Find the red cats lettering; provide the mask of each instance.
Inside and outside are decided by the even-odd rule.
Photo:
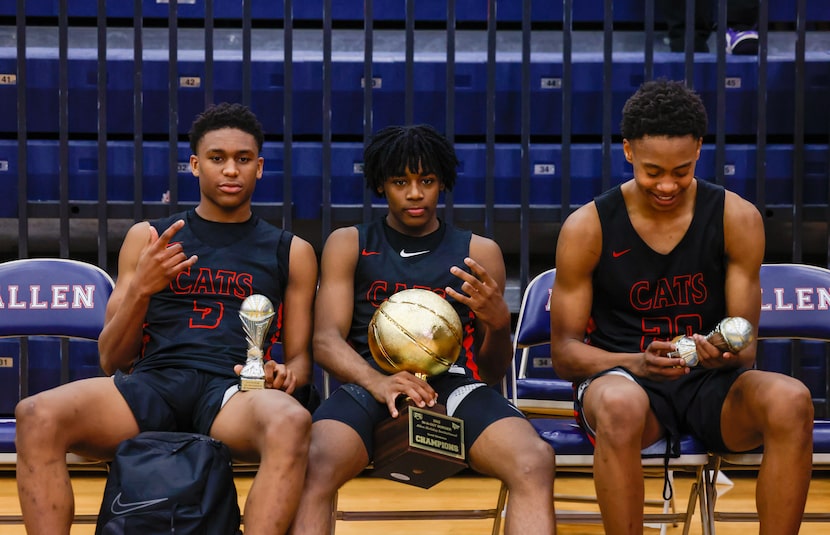
[[[217,269],[203,267],[181,271],[170,285],[171,291],[177,294],[218,295],[233,295],[242,299],[254,293],[253,288],[252,275],[248,273]]]

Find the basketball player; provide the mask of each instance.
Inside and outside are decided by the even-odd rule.
[[[221,104],[208,109],[195,120],[190,133],[192,174],[199,179],[201,197],[197,208],[151,223],[139,222],[128,231],[120,253],[118,280],[107,307],[106,322],[99,340],[100,364],[108,376],[76,381],[22,400],[17,407],[17,476],[19,496],[28,534],[69,534],[74,510],[73,495],[65,461],[67,450],[101,460],[110,458],[120,442],[147,430],[194,431],[215,437],[228,445],[235,459],[260,462],[244,511],[246,533],[285,533],[298,503],[297,490],[302,486],[310,437],[311,413],[291,395],[303,391],[306,398],[311,371],[310,347],[313,303],[317,280],[317,260],[311,244],[252,215],[251,196],[263,170],[261,125],[248,109],[238,104]],[[238,372],[246,359],[247,344],[238,314],[243,298],[256,293],[268,296],[277,312],[264,346],[267,354],[281,341],[285,364],[267,361],[265,390],[238,392]]]
[[[551,534],[554,530],[552,495],[554,456],[550,447],[541,440],[522,414],[491,386],[500,381],[512,359],[510,314],[504,298],[505,268],[501,251],[494,241],[445,224],[436,214],[440,192],[453,189],[458,161],[450,143],[430,126],[389,127],[377,132],[363,153],[367,187],[388,201],[388,214],[370,223],[339,229],[332,233],[324,247],[315,316],[314,355],[317,362],[343,384],[315,413],[306,484],[292,533],[330,534],[332,500],[339,487],[360,473],[374,456],[373,429],[378,422],[399,414],[395,400],[406,395],[421,408],[438,403],[446,405],[449,414],[464,420],[465,446],[471,468],[504,481],[510,489],[506,526],[506,534]],[[459,360],[446,372],[424,381],[405,371],[388,376],[375,364],[367,345],[368,324],[376,308],[394,292],[410,288],[427,288],[447,298],[462,319],[465,338]]]
[[[562,226],[556,253],[557,272],[551,296],[552,358],[557,375],[573,381],[577,391],[576,407],[585,430],[595,439],[595,485],[607,534],[642,533],[644,496],[640,449],[667,435],[673,443],[681,432],[692,433],[711,451],[745,451],[764,444],[765,453],[758,479],[757,502],[762,534],[793,534],[798,531],[810,480],[813,407],[808,389],[795,378],[751,369],[755,360],[755,342],[736,354],[720,351],[704,338],[725,316],[738,316],[748,319],[757,331],[761,300],[759,276],[766,236],[758,209],[732,192],[694,177],[706,124],[706,113],[699,96],[680,82],[661,80],[646,83],[624,104],[621,128],[625,158],[632,164],[634,178],[608,191],[572,214]],[[669,357],[676,335],[693,335],[701,365],[690,369],[682,358]]]

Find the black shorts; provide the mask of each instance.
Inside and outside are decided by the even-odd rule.
[[[207,435],[219,411],[227,400],[238,389],[239,381],[236,377],[221,376],[194,369],[165,368],[138,371],[131,374],[117,372],[114,378],[115,385],[126,400],[134,415],[141,431],[172,431],[195,432]],[[295,389],[292,396],[311,412],[319,405],[319,394],[313,385],[307,384]]]
[[[168,431],[195,432],[207,435],[218,412],[222,406],[226,391],[239,384],[237,378],[216,375],[193,369],[166,368],[139,371],[129,374],[117,372],[114,379],[116,386],[129,405],[137,421],[140,431]]]
[[[721,431],[721,413],[724,401],[733,383],[747,369],[712,370],[704,368],[692,368],[690,373],[674,381],[657,382],[637,377],[622,368],[615,368],[599,373],[590,379],[606,374],[612,370],[624,372],[645,390],[649,398],[651,407],[658,420],[666,429],[669,435],[676,439],[682,434],[690,434],[698,438],[708,450],[720,452],[729,451],[724,444]],[[581,402],[578,398],[575,403],[580,423],[587,432],[591,432],[584,420]]]
[[[438,403],[446,405],[449,414],[464,421],[464,434],[465,448],[468,452],[475,441],[486,428],[497,420],[508,417],[524,417],[522,413],[501,394],[483,383],[463,376],[446,373],[428,381],[438,394]],[[313,421],[334,420],[344,423],[356,431],[362,439],[370,460],[373,460],[373,430],[377,424],[390,416],[386,404],[377,402],[367,390],[355,384],[346,384],[337,389],[313,414]]]

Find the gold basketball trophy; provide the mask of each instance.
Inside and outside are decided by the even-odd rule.
[[[725,317],[705,339],[724,352],[737,353],[754,340],[753,329],[750,322],[743,317]],[[678,336],[673,341],[676,346],[676,350],[666,355],[671,358],[683,358],[689,367],[695,367],[699,362],[694,339],[689,336]]]
[[[462,326],[459,316],[446,300],[432,291],[417,289],[411,289],[395,293],[377,309],[370,322],[368,330],[369,348],[376,363],[385,371],[391,374],[407,370],[422,379],[445,372],[459,357],[462,340]],[[399,417],[385,420],[378,424],[374,432],[375,451],[372,475],[424,488],[428,488],[467,467],[465,450],[463,420],[447,415],[445,406],[437,404],[428,409],[415,407],[407,397],[399,408]]]
[[[266,297],[260,294],[254,294],[249,296],[243,301],[239,312],[248,345],[247,354],[247,360],[240,374],[240,390],[252,390],[263,389],[265,385],[265,373],[264,369],[262,345],[275,312],[271,301]]]

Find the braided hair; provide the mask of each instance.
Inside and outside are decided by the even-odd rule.
[[[448,191],[452,190],[456,179],[459,162],[452,144],[432,126],[423,124],[408,126],[389,126],[377,131],[364,150],[364,173],[367,188],[377,193],[389,177],[404,177],[408,168],[411,172],[434,173]]]

